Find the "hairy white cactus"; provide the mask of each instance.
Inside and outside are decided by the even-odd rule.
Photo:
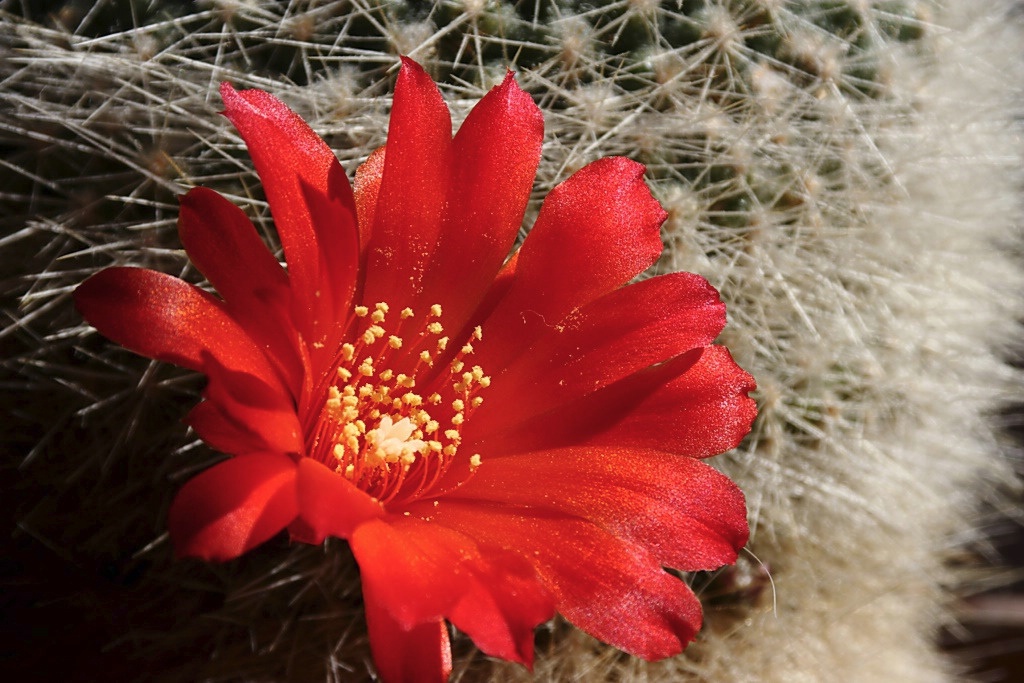
[[[166,680],[361,680],[371,676],[355,566],[343,542],[292,547],[282,538],[224,566],[173,560],[164,531],[167,505],[182,482],[217,458],[178,422],[197,397],[198,377],[138,358],[98,337],[73,311],[69,292],[94,270],[113,263],[146,266],[201,282],[177,243],[175,195],[196,184],[214,188],[240,204],[275,244],[262,193],[241,142],[219,111],[218,82],[267,89],[290,104],[331,144],[349,173],[384,139],[397,54],[412,55],[439,80],[456,120],[510,68],[546,114],[544,155],[527,226],[549,188],[598,156],[624,155],[646,163],[651,186],[670,214],[659,271],[691,270],[711,279],[730,307],[725,341],[758,382],[760,416],[744,445],[715,461],[746,491],[753,533],[748,552],[734,568],[690,578],[705,604],[706,628],[684,655],[654,665],[623,655],[557,621],[539,629],[536,680],[934,681],[955,676],[958,665],[938,653],[935,634],[952,620],[951,602],[972,588],[964,551],[983,539],[982,508],[998,508],[1014,481],[996,415],[1020,396],[1020,373],[1005,362],[1019,333],[1023,279],[1018,238],[1021,153],[1012,118],[1019,101],[1021,16],[1011,0],[805,0],[623,0],[607,3],[549,0],[441,2],[210,0],[193,4],[0,0],[0,239],[5,440],[11,446],[4,486],[17,527],[11,551],[23,597],[10,607],[21,622],[40,626],[16,636],[19,663],[42,672],[68,665],[44,653],[75,652],[79,668],[128,680],[162,670]],[[526,671],[489,661],[457,637],[456,680],[528,680]]]

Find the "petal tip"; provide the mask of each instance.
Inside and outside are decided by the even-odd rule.
[[[234,103],[241,97],[241,94],[230,82],[222,81],[219,87],[219,93],[226,108],[219,113],[226,116]]]
[[[399,78],[401,79],[403,75],[410,76],[426,76],[425,70],[421,64],[406,55],[400,55],[401,64],[400,65]]]

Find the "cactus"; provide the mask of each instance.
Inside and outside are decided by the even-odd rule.
[[[277,93],[328,140],[349,172],[385,139],[389,95],[399,53],[421,60],[445,89],[456,120],[511,67],[546,114],[546,146],[527,226],[549,188],[596,157],[619,154],[644,162],[655,193],[671,215],[663,230],[667,251],[654,271],[691,270],[710,278],[730,307],[726,342],[759,381],[760,417],[744,446],[717,461],[746,491],[755,535],[737,567],[689,577],[704,601],[707,625],[698,642],[674,660],[651,664],[620,655],[556,620],[538,632],[537,680],[937,680],[958,670],[935,649],[936,631],[951,620],[950,601],[973,587],[961,557],[983,539],[981,506],[1001,506],[1012,480],[994,411],[1020,397],[1020,373],[1003,361],[1017,333],[1022,277],[1014,238],[1020,158],[1006,156],[1018,64],[1001,53],[1020,36],[1010,0],[992,0],[979,18],[971,3],[916,0],[698,0],[389,2],[214,0],[199,2],[0,2],[0,256],[3,260],[3,326],[8,490],[18,526],[11,555],[25,568],[23,598],[11,608],[20,621],[49,629],[45,649],[26,628],[20,661],[41,671],[68,665],[43,656],[54,644],[81,655],[79,669],[106,671],[116,679],[159,670],[170,680],[360,680],[369,676],[356,569],[343,542],[310,549],[277,541],[225,566],[173,561],[163,532],[167,505],[178,485],[217,457],[177,422],[199,393],[197,377],[120,351],[88,330],[70,306],[69,292],[91,272],[113,263],[150,267],[202,282],[179,250],[176,195],[192,185],[208,185],[244,207],[272,245],[276,239],[246,152],[219,110],[215,86],[222,80]],[[528,680],[524,671],[488,661],[456,637],[458,680]]]

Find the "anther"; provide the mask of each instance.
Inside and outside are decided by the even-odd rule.
[[[462,428],[470,411],[481,405],[483,398],[475,395],[478,389],[491,383],[479,366],[468,366],[463,359],[475,351],[474,344],[482,338],[482,330],[478,325],[449,362],[449,384],[428,394],[416,391],[417,375],[426,366],[432,366],[439,355],[446,353],[451,337],[443,336],[442,309],[439,304],[430,305],[428,317],[412,343],[406,344],[407,335],[389,334],[386,321],[390,314],[388,305],[382,301],[372,307],[360,306],[352,308],[355,318],[368,318],[366,324],[351,342],[339,348],[336,384],[328,387],[325,399],[322,448],[327,460],[335,463],[334,469],[380,501],[388,501],[406,489],[409,482],[420,481],[417,491],[430,488],[447,469],[460,449]],[[417,360],[414,369],[399,374],[391,368],[391,352],[398,352],[394,357],[406,360],[402,351],[408,347]],[[446,419],[436,420],[428,411],[445,403],[451,406],[440,409]],[[480,465],[480,454],[473,454],[468,460],[472,472]],[[412,308],[403,308],[399,314],[403,321],[415,317]],[[427,334],[434,335],[434,349],[421,347]],[[383,340],[386,346],[370,349],[378,340]],[[362,361],[355,360],[357,355],[365,356]]]

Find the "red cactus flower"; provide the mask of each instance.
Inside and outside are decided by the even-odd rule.
[[[221,87],[227,115],[245,141],[260,175],[288,263],[283,270],[242,211],[211,190],[196,187],[181,198],[180,236],[191,259],[221,297],[167,275],[137,268],[108,268],[81,284],[74,297],[81,314],[103,334],[137,353],[205,373],[209,384],[187,421],[205,442],[231,456],[184,485],[170,510],[170,534],[178,554],[221,561],[238,556],[287,528],[294,540],[317,544],[329,535],[347,539],[360,568],[372,651],[383,680],[445,680],[451,667],[446,619],[469,636],[486,654],[531,665],[534,627],[558,612],[595,637],[649,660],[680,653],[701,625],[701,606],[686,584],[663,569],[704,570],[732,562],[748,537],[744,500],[736,485],[699,460],[736,446],[754,419],[753,381],[714,340],[725,323],[724,307],[713,287],[696,275],[677,272],[626,285],[661,252],[659,227],[666,215],[642,181],[643,166],[620,157],[594,161],[551,190],[525,243],[510,257],[540,157],[543,123],[540,111],[510,76],[481,99],[453,139],[449,112],[433,82],[416,63],[406,59],[398,76],[387,143],[357,170],[354,193],[330,148],[284,104],[265,92]]]

